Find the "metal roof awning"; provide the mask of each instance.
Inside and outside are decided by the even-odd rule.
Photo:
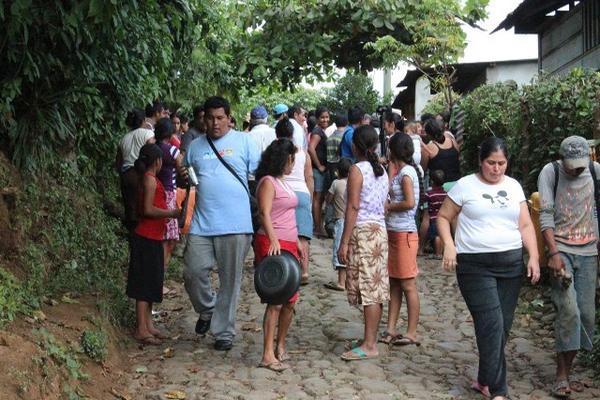
[[[524,0],[521,4],[502,21],[492,32],[493,33],[503,29],[508,30],[514,27],[516,33],[530,34],[539,33],[538,28],[548,20],[554,18],[546,16],[549,13],[555,11],[564,6],[569,5],[574,6],[575,0]]]

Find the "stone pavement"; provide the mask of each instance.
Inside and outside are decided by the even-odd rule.
[[[335,278],[330,262],[331,240],[314,240],[311,246],[311,283],[302,288],[288,340],[291,369],[279,374],[266,369],[256,368],[261,358],[262,344],[261,320],[265,309],[254,292],[250,262],[244,280],[238,316],[238,334],[233,349],[228,352],[218,352],[212,349],[213,337],[200,337],[193,333],[196,317],[181,284],[169,283],[178,292],[160,305],[162,322],[174,338],[160,347],[131,348],[130,356],[134,365],[130,390],[133,399],[287,399],[480,399],[484,397],[468,388],[477,371],[477,356],[472,323],[453,274],[443,272],[438,261],[419,258],[421,273],[418,283],[421,302],[421,317],[419,330],[422,346],[390,347],[379,344],[380,359],[346,363],[339,358],[346,340],[362,336],[361,312],[349,306],[344,293],[325,289],[323,284]],[[507,350],[508,374],[511,399],[552,399],[549,393],[554,372],[553,345],[551,329],[552,307],[540,288],[524,287]],[[573,393],[572,399],[599,399],[599,388],[589,388],[582,393]],[[593,387],[589,372],[577,365],[576,376]],[[407,317],[402,307],[401,321]],[[400,321],[400,333],[405,330]]]

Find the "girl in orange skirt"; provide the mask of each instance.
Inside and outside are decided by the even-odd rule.
[[[416,280],[419,271],[417,265],[418,237],[415,219],[420,195],[423,191],[421,176],[415,165],[413,158],[414,149],[412,139],[407,134],[397,133],[391,139],[389,144],[391,161],[390,174],[390,196],[386,221],[388,237],[388,271],[390,283],[390,298],[388,314],[387,330],[381,335],[380,342],[399,345],[420,344],[417,337],[417,330],[420,308]],[[397,332],[396,327],[403,295],[406,299],[408,315],[408,325],[406,335],[401,335]]]

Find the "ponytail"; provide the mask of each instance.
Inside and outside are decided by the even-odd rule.
[[[379,163],[379,158],[373,149],[368,149],[366,152],[366,156],[367,160],[371,165],[375,176],[378,177],[382,176],[384,173],[384,169],[380,162]]]
[[[419,198],[414,200],[415,201],[417,205],[421,205],[423,203],[425,190],[424,185],[424,180],[420,169],[416,164],[412,156],[408,164],[408,165],[412,166],[416,171],[418,179],[419,187]]]

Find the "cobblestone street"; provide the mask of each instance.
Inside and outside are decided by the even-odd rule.
[[[311,277],[309,285],[303,286],[288,340],[291,369],[280,374],[258,367],[262,349],[261,322],[264,308],[254,290],[250,263],[244,279],[237,324],[238,335],[230,352],[219,352],[212,349],[213,337],[199,337],[193,332],[196,318],[182,285],[170,282],[177,292],[159,307],[167,329],[173,338],[160,347],[130,348],[133,367],[130,391],[135,399],[284,399],[288,400],[316,398],[323,399],[477,399],[484,397],[468,388],[477,371],[477,356],[472,323],[453,274],[443,272],[438,261],[419,258],[420,275],[418,284],[421,302],[421,317],[419,331],[422,346],[379,346],[380,355],[378,359],[346,363],[339,358],[347,339],[362,337],[361,313],[348,305],[345,293],[325,289],[322,285],[336,277],[330,266],[331,240],[314,240],[311,246]],[[546,301],[542,306],[538,290],[525,285],[507,348],[509,392],[512,399],[548,399],[554,373],[553,342],[551,330],[552,305]],[[600,389],[588,388],[582,393],[573,393],[572,399],[600,399]],[[583,383],[592,384],[589,372],[577,365],[574,373]],[[403,306],[401,320],[405,320],[405,310]],[[401,321],[400,332],[405,329]]]

